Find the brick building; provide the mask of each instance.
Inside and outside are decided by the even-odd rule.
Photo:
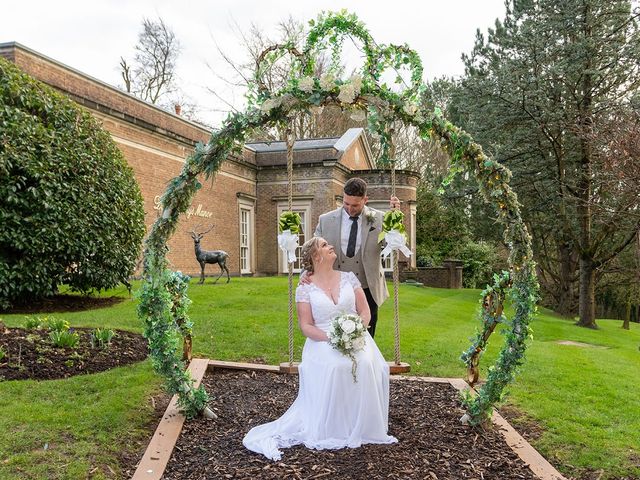
[[[170,252],[168,258],[173,268],[189,274],[199,274],[199,266],[195,259],[193,242],[188,232],[200,224],[203,229],[213,224],[215,228],[202,239],[202,249],[223,249],[230,254],[228,266],[232,274],[262,275],[286,272],[286,264],[277,246],[277,220],[281,212],[287,208],[286,148],[283,142],[246,144],[242,155],[231,155],[222,165],[213,181],[201,180],[204,186],[197,193],[188,212],[183,215],[176,233],[169,241]],[[202,126],[140,100],[120,90],[16,43],[0,43],[0,56],[12,61],[26,73],[64,93],[91,112],[111,134],[135,173],[144,198],[145,220],[148,229],[158,214],[158,201],[169,180],[179,174],[186,158],[197,142],[208,142],[210,132]],[[302,215],[305,236],[312,233],[319,215],[341,204],[342,187],[349,178],[356,176],[364,178],[369,184],[369,205],[383,210],[387,208],[391,189],[389,172],[374,169],[372,157],[363,129],[350,129],[338,138],[299,140],[294,145],[293,209]],[[415,252],[415,205],[418,176],[415,172],[398,171],[396,177],[396,193],[402,202],[411,249]],[[208,266],[207,274],[217,274],[216,268]],[[415,261],[414,254],[409,261],[412,266]]]

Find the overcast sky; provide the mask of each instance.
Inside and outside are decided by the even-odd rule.
[[[206,65],[211,66],[224,77],[229,78],[231,74],[217,51],[217,46],[234,58],[241,60],[243,53],[238,46],[237,28],[248,30],[253,22],[268,32],[273,32],[277,23],[290,15],[304,22],[316,17],[321,11],[346,9],[357,14],[365,23],[374,39],[379,43],[409,44],[421,57],[425,71],[425,81],[442,75],[457,76],[464,72],[460,54],[471,51],[477,28],[484,32],[505,14],[504,0],[424,0],[402,1],[357,0],[347,1],[319,0],[315,1],[301,0],[222,0],[216,1],[194,0],[54,0],[20,0],[3,3],[0,13],[0,43],[15,41],[82,72],[115,86],[121,85],[118,64],[121,56],[131,59],[143,18],[162,18],[174,31],[183,48],[178,63],[179,85],[202,107],[201,118],[209,123],[218,123],[222,117],[214,110],[226,107],[204,88],[215,89],[225,98],[240,107],[243,92],[230,90],[221,83]]]

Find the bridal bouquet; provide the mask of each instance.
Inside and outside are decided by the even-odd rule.
[[[357,363],[355,357],[355,353],[363,349],[365,345],[365,339],[364,335],[366,330],[361,318],[355,314],[341,314],[334,319],[328,332],[329,341],[333,348],[337,350],[352,360],[352,375],[355,384],[357,381],[356,377]]]

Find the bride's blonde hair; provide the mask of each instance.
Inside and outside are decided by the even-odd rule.
[[[321,237],[314,237],[304,243],[301,250],[301,265],[303,269],[312,274],[314,270],[313,259],[315,255],[319,248]]]

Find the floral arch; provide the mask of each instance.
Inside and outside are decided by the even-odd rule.
[[[529,235],[521,217],[516,195],[508,185],[511,174],[507,168],[487,156],[468,134],[446,120],[439,111],[427,111],[420,101],[425,87],[422,80],[422,64],[417,54],[406,46],[378,45],[355,15],[342,12],[324,14],[313,22],[302,53],[292,45],[275,45],[264,52],[258,60],[254,91],[247,111],[230,115],[219,130],[213,132],[207,144],[198,144],[186,161],[182,172],[170,182],[161,199],[162,214],[155,222],[145,244],[143,282],[138,313],[143,321],[155,370],[165,378],[168,391],[179,396],[179,404],[187,417],[212,413],[207,407],[208,397],[203,387],[196,389],[178,352],[180,336],[189,337],[191,326],[186,311],[189,301],[186,294],[188,279],[180,273],[168,271],[166,256],[168,239],[175,232],[180,214],[186,211],[194,194],[202,186],[196,176],[203,174],[210,179],[230,153],[241,148],[251,129],[286,123],[291,112],[307,112],[314,107],[335,104],[368,118],[369,130],[380,137],[382,148],[382,164],[392,165],[394,161],[391,122],[399,120],[416,128],[421,137],[438,141],[451,158],[450,177],[462,171],[476,177],[484,201],[495,206],[499,222],[505,226],[504,239],[510,249],[509,270],[494,276],[494,284],[482,292],[480,314],[481,326],[472,344],[461,358],[468,365],[471,384],[477,379],[478,361],[494,328],[500,323],[506,325],[506,339],[494,366],[490,368],[487,380],[475,396],[467,395],[463,400],[470,424],[480,424],[490,417],[493,405],[502,398],[506,386],[513,381],[518,366],[523,363],[530,332],[529,323],[534,314],[538,288]],[[333,60],[339,59],[342,45],[347,38],[359,41],[365,56],[365,62],[359,74],[344,81],[328,73],[321,78],[313,78],[315,52],[330,48]],[[273,63],[285,53],[292,56],[292,75],[288,85],[280,91],[270,92],[260,80],[265,66]],[[380,80],[386,69],[398,70],[408,69],[410,84],[398,93]],[[513,316],[508,321],[503,312],[503,303],[508,296],[512,302]]]

